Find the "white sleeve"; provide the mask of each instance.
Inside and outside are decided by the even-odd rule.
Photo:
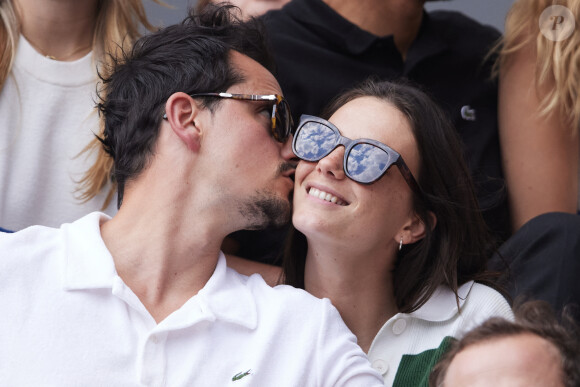
[[[358,344],[354,335],[343,322],[337,309],[332,305],[328,299],[324,299],[324,311],[317,343],[317,371],[318,385],[331,387],[340,386],[383,386],[383,379],[371,366],[367,357]]]

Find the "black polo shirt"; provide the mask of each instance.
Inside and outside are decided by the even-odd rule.
[[[296,122],[301,114],[318,115],[333,97],[372,76],[385,81],[405,77],[420,86],[434,98],[449,115],[463,141],[465,157],[475,183],[478,197],[486,221],[492,230],[503,241],[509,234],[509,218],[500,156],[497,115],[497,83],[490,77],[493,58],[486,58],[491,47],[500,37],[500,33],[492,27],[482,25],[460,13],[447,11],[425,12],[418,36],[410,47],[405,61],[394,44],[393,36],[378,37],[349,22],[320,0],[293,0],[280,10],[268,12],[263,18],[277,67],[276,76],[291,107]]]

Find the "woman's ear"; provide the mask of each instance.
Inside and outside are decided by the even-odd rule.
[[[432,232],[435,228],[437,223],[437,218],[435,214],[431,211],[428,211],[428,217],[430,218],[431,222],[431,230]]]
[[[416,242],[424,238],[426,231],[426,227],[427,227],[423,221],[417,214],[413,214],[412,218],[403,226],[400,232],[396,234],[396,238],[398,238],[397,243],[407,244],[411,244]],[[432,231],[435,227],[437,222],[437,218],[433,212],[429,211],[428,216],[430,219],[431,227]]]
[[[171,95],[166,102],[164,119],[168,121],[173,131],[190,150],[194,152],[198,150],[201,142],[201,137],[202,131],[200,126],[196,123],[202,108],[197,104],[195,100],[188,95],[182,92],[178,92]]]

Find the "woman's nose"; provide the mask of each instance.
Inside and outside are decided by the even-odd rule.
[[[343,166],[344,152],[344,146],[339,146],[325,157],[318,161],[317,170],[324,174],[335,178],[336,179],[344,179],[346,175],[345,175]]]

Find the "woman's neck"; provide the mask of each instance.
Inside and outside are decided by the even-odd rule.
[[[97,14],[97,0],[84,1],[72,0],[68,1],[58,0],[45,0],[40,2],[36,0],[14,0],[16,9],[20,19],[22,34],[39,53],[53,59],[61,61],[72,61],[81,58],[92,50],[93,35]]]
[[[387,320],[398,312],[393,286],[392,274],[392,267],[387,263],[395,260],[389,260],[386,253],[378,254],[374,257],[367,254],[355,255],[351,252],[347,252],[342,248],[333,250],[317,248],[309,244],[305,270],[305,289],[312,294],[320,298],[329,298],[333,304],[339,311],[346,324],[355,335],[361,348],[367,353],[375,336]]]

